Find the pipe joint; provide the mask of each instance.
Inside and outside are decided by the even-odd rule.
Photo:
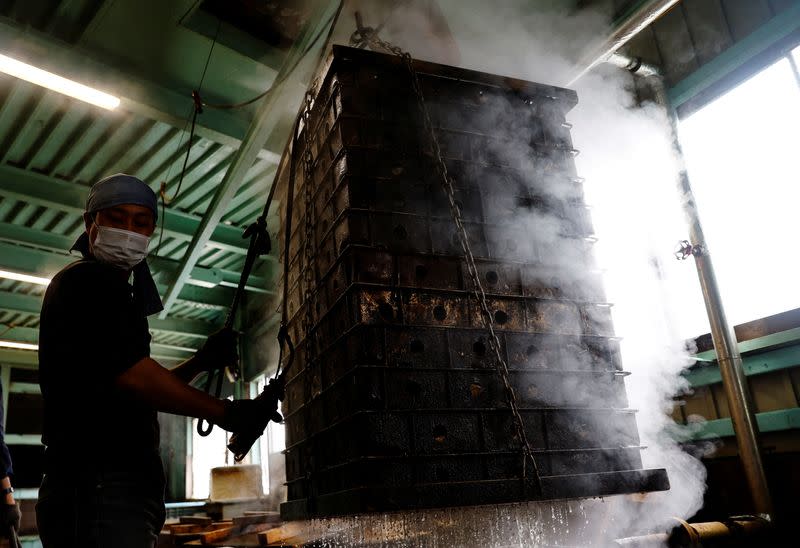
[[[681,240],[676,246],[674,253],[677,260],[685,260],[692,256],[696,257],[706,255],[707,252],[704,244],[693,244],[688,240]]]

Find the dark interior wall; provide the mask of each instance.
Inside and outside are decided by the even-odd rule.
[[[719,441],[719,446],[713,457],[702,459],[707,471],[707,489],[705,494],[703,507],[690,521],[696,522],[721,520],[728,516],[752,514],[753,506],[747,486],[741,461],[738,457],[734,438],[727,438]],[[796,502],[796,495],[800,489],[800,448],[796,431],[767,434],[762,437],[763,460],[775,511],[775,521],[779,529],[789,532],[790,528],[800,517],[800,507]]]

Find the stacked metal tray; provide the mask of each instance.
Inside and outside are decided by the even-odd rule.
[[[664,470],[643,470],[634,412],[628,408],[619,350],[599,273],[594,266],[592,226],[574,164],[566,113],[578,102],[573,91],[428,63],[414,62],[476,261],[542,480],[541,493],[522,480],[521,451],[475,298],[446,194],[436,172],[408,70],[393,56],[336,46],[313,90],[314,101],[306,127],[301,127],[292,155],[278,174],[281,188],[294,178],[289,256],[289,329],[298,350],[290,370],[283,408],[286,421],[288,501],[280,508],[286,519],[417,508],[603,495],[668,489]],[[311,149],[310,177],[305,176],[306,146]],[[307,259],[306,238],[311,238],[312,261]]]

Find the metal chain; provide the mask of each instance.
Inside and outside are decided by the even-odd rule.
[[[314,324],[313,300],[315,296],[316,282],[314,272],[315,259],[314,252],[314,218],[315,220],[314,195],[312,186],[313,168],[313,161],[311,129],[311,112],[314,100],[313,91],[317,83],[312,83],[304,98],[305,106],[302,114],[304,143],[303,166],[303,178],[305,211],[304,228],[305,235],[304,248],[303,273],[304,283],[303,304],[305,308],[305,313],[303,319],[303,327],[305,335],[305,361],[304,365],[307,369],[316,358],[316,349],[312,337],[312,331]],[[316,467],[312,458],[306,470],[306,484],[308,488],[306,495],[309,514],[313,513],[313,503],[315,499],[314,486],[312,479]],[[311,372],[307,372],[305,378],[307,383],[313,383]],[[306,414],[306,430],[310,433],[310,425]],[[309,388],[309,396],[313,398],[313,388]]]
[[[375,33],[368,35],[369,42],[401,58],[411,75],[413,90],[417,98],[422,116],[424,128],[431,145],[438,175],[446,192],[452,218],[456,226],[460,244],[467,264],[468,272],[472,282],[472,292],[480,307],[482,324],[488,333],[488,344],[496,359],[496,368],[502,382],[506,399],[512,413],[517,437],[520,441],[523,457],[522,467],[523,479],[527,478],[527,463],[531,464],[536,488],[541,495],[541,481],[537,465],[525,431],[523,418],[520,412],[515,392],[510,382],[510,375],[508,365],[502,353],[501,345],[494,326],[495,322],[482,285],[459,206],[456,200],[453,183],[449,175],[425,100],[418,76],[413,66],[413,59],[409,53],[379,38]]]
[[[306,347],[306,362],[307,366],[314,358],[311,337],[311,331],[313,327],[313,316],[312,301],[315,293],[314,258],[314,227],[315,211],[312,185],[313,169],[313,161],[311,131],[310,127],[311,111],[314,99],[313,84],[305,94],[305,108],[302,115],[304,140],[303,170],[304,188],[305,218],[304,263],[303,275],[304,279],[304,297],[303,302],[305,306],[304,326]]]

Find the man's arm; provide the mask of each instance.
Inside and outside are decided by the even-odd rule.
[[[4,503],[8,505],[12,505],[16,504],[13,494],[13,492],[8,492],[4,497],[3,501],[0,501],[0,504]],[[11,488],[11,484],[9,476],[5,476],[4,478],[0,479],[0,489],[6,490]]]
[[[207,370],[207,368],[203,361],[195,355],[182,362],[177,366],[169,370],[174,375],[180,379],[184,383],[189,384],[200,374]]]
[[[187,384],[191,383],[199,374],[215,369],[226,367],[236,368],[238,361],[238,333],[230,328],[223,328],[208,336],[207,340],[197,353],[171,370],[173,374]]]
[[[159,411],[205,419],[213,423],[220,424],[224,419],[224,402],[188,385],[181,377],[163,367],[153,359],[146,357],[141,360],[118,376],[115,381],[117,386],[136,395],[138,399],[151,405]],[[184,372],[192,370],[190,365]]]

